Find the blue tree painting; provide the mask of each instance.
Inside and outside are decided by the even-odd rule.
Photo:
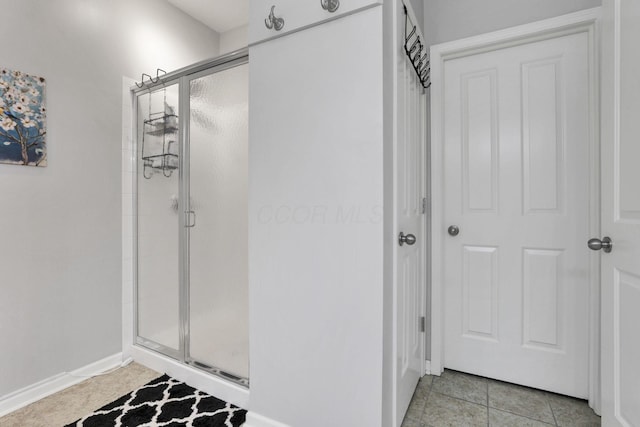
[[[22,72],[0,68],[0,163],[36,166],[46,166],[47,161],[45,140],[46,132],[45,83],[45,78],[30,75]]]

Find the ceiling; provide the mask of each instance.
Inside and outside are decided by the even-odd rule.
[[[248,8],[249,0],[167,0],[172,4],[186,13],[219,33],[223,33],[232,29],[248,24]]]

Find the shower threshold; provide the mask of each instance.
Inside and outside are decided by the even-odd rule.
[[[217,376],[234,383],[247,388],[249,387],[249,380],[245,378],[232,374],[193,359],[189,359],[186,363],[196,368]]]
[[[200,370],[246,388],[249,388],[249,380],[245,378],[226,372],[220,369],[198,361],[194,359],[187,359],[186,364]],[[151,340],[138,337],[136,341],[137,344],[144,348],[155,352],[163,356],[169,357],[179,362],[181,361],[180,352],[164,345]]]

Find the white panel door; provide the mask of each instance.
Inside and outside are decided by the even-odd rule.
[[[640,35],[640,2],[633,0],[604,0],[602,101],[602,235],[612,238],[613,245],[611,253],[601,252],[602,320],[602,420],[604,426],[640,426],[640,167],[640,57],[637,46]]]
[[[425,360],[425,336],[420,326],[425,308],[424,286],[426,273],[425,269],[426,225],[422,202],[425,192],[426,176],[425,172],[426,158],[426,96],[422,86],[409,60],[403,51],[399,51],[400,59],[398,63],[397,111],[398,123],[395,187],[396,194],[395,211],[397,226],[396,233],[415,237],[415,242],[398,244],[395,251],[396,273],[396,418],[397,427],[401,424],[418,382],[423,373]]]
[[[459,227],[459,235],[447,234],[444,240],[445,330],[444,366],[449,368],[583,398],[588,394],[588,340],[589,254],[584,242],[589,236],[589,104],[588,37],[583,33],[491,51],[447,61],[444,70],[444,223]]]

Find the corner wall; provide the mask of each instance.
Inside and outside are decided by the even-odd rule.
[[[0,220],[3,224],[0,251],[0,341],[4,344],[0,356],[0,397],[60,373],[73,370],[121,351],[121,262],[121,190],[122,86],[123,76],[139,79],[142,72],[153,73],[159,67],[168,71],[218,55],[218,34],[164,2],[151,0],[58,0],[54,2],[23,0],[3,3],[3,16],[9,17],[0,28],[2,43],[1,67],[27,72],[47,79],[47,125],[48,167],[39,168],[0,164]]]
[[[227,53],[247,47],[248,43],[248,24],[229,31],[220,34],[220,55]]]

